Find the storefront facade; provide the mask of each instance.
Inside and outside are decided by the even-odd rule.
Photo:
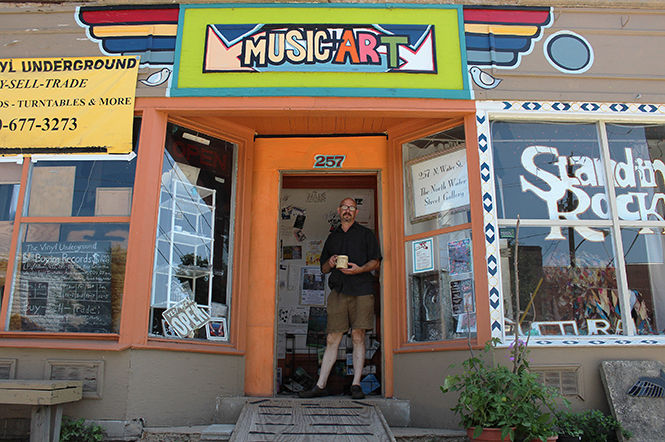
[[[608,408],[597,367],[605,359],[664,359],[662,275],[665,222],[665,168],[660,147],[665,143],[665,99],[658,52],[665,4],[647,2],[639,8],[620,7],[508,6],[489,1],[487,6],[451,5],[254,4],[104,5],[3,6],[0,15],[8,58],[140,56],[130,154],[91,155],[8,151],[0,164],[0,279],[3,288],[0,315],[0,377],[22,379],[85,378],[84,401],[67,406],[65,414],[97,420],[143,421],[150,426],[205,424],[215,421],[221,397],[290,395],[315,375],[327,285],[317,271],[318,257],[339,200],[350,193],[360,205],[359,222],[375,230],[384,256],[377,280],[380,296],[375,329],[370,333],[367,378],[377,396],[410,400],[412,425],[453,428],[458,425],[438,387],[451,365],[466,358],[469,343],[477,348],[495,336],[507,347],[516,326],[510,318],[520,310],[519,332],[531,331],[533,366],[579,408]],[[333,382],[341,394],[349,375],[344,349]],[[520,288],[518,307],[513,296],[516,239]],[[3,413],[5,419],[21,418],[25,411],[18,408]],[[177,312],[183,299],[194,300],[194,310]],[[198,314],[207,320],[195,328]]]

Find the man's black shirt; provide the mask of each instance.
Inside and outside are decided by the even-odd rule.
[[[352,263],[361,266],[373,259],[381,260],[382,258],[379,245],[375,235],[371,230],[354,222],[346,232],[339,226],[329,234],[322,251],[320,261],[322,266],[333,255],[347,255]],[[328,280],[330,288],[340,293],[357,296],[374,294],[374,278],[369,271],[354,275],[346,275],[334,267]]]

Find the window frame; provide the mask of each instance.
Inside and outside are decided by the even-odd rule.
[[[7,270],[7,278],[0,307],[0,337],[14,337],[24,339],[47,337],[51,336],[74,339],[89,339],[106,341],[119,339],[120,330],[110,333],[44,332],[9,330],[10,312],[10,304],[16,283],[17,271],[16,263],[21,231],[24,225],[35,224],[107,224],[111,223],[120,224],[127,224],[129,229],[131,225],[131,213],[134,207],[134,188],[138,166],[138,160],[135,168],[132,189],[132,203],[129,215],[123,216],[94,215],[78,216],[29,216],[28,212],[31,178],[34,165],[40,161],[58,162],[109,161],[131,161],[137,158],[136,147],[140,141],[140,129],[134,140],[135,147],[129,154],[113,155],[75,154],[71,155],[51,154],[17,155],[8,158],[4,161],[22,164],[18,198],[10,243]],[[123,282],[123,305],[126,291],[126,267]],[[137,118],[141,120],[141,115],[136,114],[132,121],[133,125]],[[121,309],[120,317],[122,322],[123,309]],[[130,242],[128,237],[127,243],[129,248]]]
[[[486,148],[480,147],[480,168],[489,172],[483,184],[483,194],[489,193],[491,201],[496,201],[495,174],[493,162],[494,148],[490,128],[491,122],[504,121],[539,123],[593,123],[597,128],[600,153],[606,177],[614,177],[610,162],[611,156],[606,124],[665,124],[665,106],[636,103],[629,104],[617,103],[563,103],[559,102],[479,101],[477,105],[476,118],[479,123],[477,131],[480,146],[484,141]],[[617,289],[622,312],[628,312],[629,298],[628,280],[621,233],[623,228],[657,227],[665,230],[665,221],[641,221],[619,220],[617,212],[616,190],[614,179],[607,179],[605,185],[611,219],[578,220],[520,219],[520,227],[581,226],[608,227],[611,231],[616,264]],[[538,336],[530,341],[530,345],[541,346],[602,345],[606,344],[625,345],[644,345],[665,344],[665,335],[637,335],[633,321],[622,321],[624,335],[584,335]],[[491,318],[500,318],[500,322],[495,319],[492,323],[492,337],[499,338],[505,346],[514,339],[506,333],[501,278],[501,261],[498,244],[494,246],[487,236],[485,241],[489,256],[493,255],[499,269],[496,280],[488,285],[489,292],[498,292],[498,302],[491,307]],[[495,229],[497,240],[499,227],[515,227],[517,219],[498,219],[495,205],[489,209],[484,208],[483,212],[486,228]]]
[[[396,232],[393,237],[398,257],[395,268],[399,270],[399,297],[396,301],[398,338],[394,352],[398,354],[429,351],[439,351],[467,349],[470,345],[474,348],[481,348],[490,337],[489,316],[489,303],[486,289],[487,279],[484,241],[481,233],[483,228],[482,203],[480,196],[480,174],[478,152],[476,118],[475,114],[459,114],[446,119],[411,122],[402,129],[390,134],[391,148],[395,153],[392,173],[395,178],[393,192],[399,196],[394,216]],[[410,324],[408,296],[408,281],[406,269],[406,248],[409,243],[416,240],[468,229],[471,233],[472,259],[477,329],[475,335],[469,338],[445,339],[437,341],[414,342],[409,340],[409,328]],[[405,165],[402,144],[456,127],[461,125],[464,127],[468,182],[468,189],[470,197],[470,222],[427,231],[420,233],[406,234],[405,223],[409,208],[404,199],[405,194],[408,190],[405,181]]]
[[[147,342],[162,345],[178,344],[201,345],[214,345],[227,348],[233,345],[237,340],[234,335],[237,331],[237,327],[231,328],[231,321],[235,320],[231,307],[234,303],[234,260],[236,256],[235,251],[235,229],[237,213],[238,183],[240,176],[239,172],[240,150],[242,143],[237,138],[218,130],[214,130],[205,126],[173,117],[169,117],[163,129],[164,139],[162,146],[162,154],[159,160],[159,167],[161,172],[167,147],[165,142],[167,129],[170,124],[215,138],[233,145],[231,180],[232,178],[229,212],[229,236],[227,253],[228,257],[226,292],[227,305],[226,328],[229,337],[225,340],[205,339],[194,339],[156,335],[150,332],[151,324],[150,319],[146,325]],[[158,209],[155,219],[155,235],[151,244],[154,253],[156,249],[158,223],[162,181],[161,176],[158,188],[157,203]],[[154,276],[151,271],[150,280],[150,294],[147,301],[150,311],[154,308],[152,304],[152,299],[154,291]],[[157,258],[153,254],[153,261]],[[154,265],[151,261],[151,270]],[[152,311],[149,316],[152,318]]]

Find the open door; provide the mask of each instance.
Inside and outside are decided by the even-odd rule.
[[[279,225],[279,284],[277,292],[276,355],[275,379],[277,396],[291,396],[303,389],[310,390],[318,376],[318,370],[326,343],[326,301],[330,290],[327,283],[327,275],[321,274],[319,257],[328,234],[340,224],[337,209],[340,201],[347,197],[354,198],[358,207],[356,222],[378,233],[379,220],[377,213],[377,175],[342,174],[338,175],[304,175],[283,174],[280,194]],[[367,395],[381,395],[382,372],[380,286],[377,272],[375,288],[375,326],[366,333],[366,359],[361,386]],[[351,338],[347,332],[340,345],[336,362],[329,377],[327,387],[331,395],[348,394],[353,375]]]

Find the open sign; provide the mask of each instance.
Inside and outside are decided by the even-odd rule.
[[[206,312],[198,307],[195,302],[188,298],[163,312],[162,316],[179,336],[184,338],[190,335],[193,331],[202,327],[210,320],[210,315]]]

